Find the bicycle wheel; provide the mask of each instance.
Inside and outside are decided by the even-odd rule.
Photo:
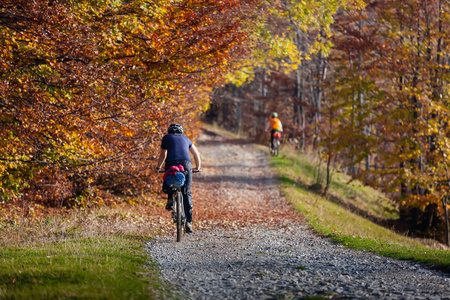
[[[180,242],[182,237],[183,217],[183,197],[181,191],[177,191],[176,196],[176,215],[177,223],[176,221],[177,227],[177,242]]]
[[[276,139],[274,142],[274,154],[272,155],[277,156],[278,156],[279,153],[280,143],[279,139]]]

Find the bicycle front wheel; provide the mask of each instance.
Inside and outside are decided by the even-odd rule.
[[[178,191],[176,194],[176,215],[177,223],[176,221],[177,227],[177,242],[180,242],[182,237],[183,217],[183,197],[181,191]]]

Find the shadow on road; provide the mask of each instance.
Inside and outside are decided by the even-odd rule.
[[[202,167],[203,170],[212,169],[222,169],[235,168],[242,169],[242,174],[244,174],[244,175],[248,173],[248,170],[246,169],[255,169],[266,168],[268,167],[263,165],[257,166],[248,166],[241,164],[228,164],[226,165],[207,166]]]
[[[204,183],[208,184],[221,183],[233,183],[238,181],[247,185],[239,188],[242,189],[249,189],[248,185],[251,185],[258,189],[275,180],[279,179],[275,177],[261,177],[253,178],[249,177],[244,174],[241,176],[230,176],[226,175],[222,176],[218,175],[213,176],[207,175],[209,176],[197,176],[192,180],[196,183]]]
[[[197,141],[199,146],[211,146],[227,144],[236,145],[243,145],[254,144],[252,143],[254,142],[245,140],[239,139],[227,139],[223,140],[206,140],[208,141],[203,140],[199,140]]]
[[[229,138],[227,137],[214,132],[206,129],[203,129],[203,133],[210,136],[222,138],[226,140],[219,140],[209,139],[205,141],[206,140],[198,140],[198,144],[200,145],[207,146],[212,146],[220,144],[227,144],[238,145],[253,144],[253,142],[249,140],[242,139],[236,138]]]

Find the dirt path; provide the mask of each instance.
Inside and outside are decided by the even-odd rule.
[[[275,175],[268,164],[267,154],[242,140],[225,137],[211,131],[205,130],[198,140],[198,144],[203,160],[203,173],[194,176],[193,194],[194,200],[194,220],[199,227],[209,224],[220,225],[230,227],[245,226],[264,223],[271,225],[283,223],[287,220],[301,220],[300,215],[294,212],[292,208],[280,193]]]
[[[268,165],[267,154],[242,140],[231,139],[206,130],[199,140],[199,149],[204,160],[203,173],[194,175],[194,233],[184,237],[182,243],[176,243],[173,234],[154,239],[149,244],[150,256],[160,265],[162,278],[179,288],[178,292],[168,295],[161,295],[162,298],[201,299],[278,299],[282,298],[303,299],[312,296],[327,298],[368,299],[450,299],[450,279],[448,275],[433,271],[412,263],[393,260],[369,253],[346,249],[310,232],[301,222],[301,216],[296,213],[280,193],[276,178]]]

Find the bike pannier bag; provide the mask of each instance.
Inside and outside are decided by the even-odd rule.
[[[174,175],[170,174],[167,177],[166,182],[168,186],[177,188],[178,187],[182,187],[185,183],[185,175],[181,172],[176,172]]]

